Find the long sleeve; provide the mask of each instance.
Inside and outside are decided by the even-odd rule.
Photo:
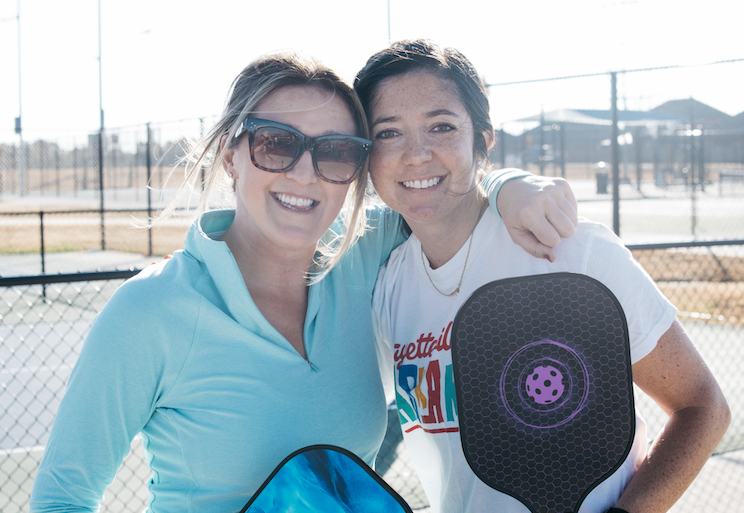
[[[169,316],[169,305],[148,305],[148,291],[140,285],[143,281],[137,280],[124,284],[94,321],[78,360],[71,374],[64,397],[60,404],[44,455],[36,476],[30,502],[30,512],[97,512],[105,490],[113,480],[120,465],[130,449],[130,443],[152,416],[158,402],[175,379],[183,359],[180,349],[167,343],[171,338],[189,342],[178,336],[189,327],[164,326],[161,318]],[[180,319],[188,324],[188,315],[181,315]]]
[[[515,168],[505,168],[488,173],[482,180],[482,184],[489,199],[489,205],[491,209],[500,216],[497,205],[497,198],[502,186],[508,181],[514,179],[533,175],[531,173]]]

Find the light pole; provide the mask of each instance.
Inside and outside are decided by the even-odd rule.
[[[101,250],[105,250],[105,236],[104,213],[104,186],[103,182],[104,154],[103,146],[104,138],[104,113],[102,103],[102,69],[101,46],[101,5],[100,0],[98,0],[98,51],[99,73],[99,99],[100,121],[100,128],[98,138],[99,179],[100,205],[101,229]]]
[[[102,102],[102,61],[101,54],[102,56],[101,47],[101,5],[100,0],[98,0],[98,51],[99,73],[99,99],[100,121],[100,130],[102,134],[104,127],[104,114]]]
[[[21,55],[21,36],[20,13],[20,0],[17,0],[17,21],[18,28],[17,32],[18,38],[18,84],[19,106],[19,114],[17,128],[19,136],[20,152],[19,157],[20,179],[20,196],[24,196],[25,192],[25,152],[22,133],[22,104]]]
[[[14,19],[17,21],[18,51],[18,116],[15,120],[15,133],[19,135],[19,142],[20,146],[19,157],[19,176],[20,180],[19,187],[19,192],[20,196],[24,196],[25,192],[25,155],[22,132],[22,105],[21,52],[20,8],[20,0],[17,0],[17,15]],[[14,18],[0,19],[0,21],[10,21]]]
[[[390,15],[390,0],[387,0],[387,19],[388,39],[388,45],[390,45],[392,41],[391,40],[391,36]]]

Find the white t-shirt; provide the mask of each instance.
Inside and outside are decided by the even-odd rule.
[[[455,290],[460,279],[468,248],[468,241],[448,263],[433,271],[422,257],[420,241],[414,235],[393,252],[386,266],[381,269],[374,293],[373,307],[381,370],[389,400],[396,399],[407,450],[429,499],[433,513],[482,512],[529,513],[528,509],[514,498],[490,488],[479,480],[471,470],[462,451],[451,369],[450,330],[459,307],[478,287],[495,280],[512,277],[558,272],[580,273],[599,280],[617,297],[627,318],[633,364],[649,354],[674,320],[676,311],[615,235],[602,225],[581,220],[575,234],[556,248],[556,262],[531,257],[512,241],[501,219],[488,209],[476,228],[460,292],[457,296],[446,297],[434,289],[432,282],[445,294]],[[636,436],[630,453],[622,467],[589,494],[580,508],[580,513],[600,513],[614,505],[645,456],[647,447],[645,421],[636,415]],[[401,365],[408,381],[405,391],[399,384]],[[430,387],[429,382],[436,377],[439,382]]]

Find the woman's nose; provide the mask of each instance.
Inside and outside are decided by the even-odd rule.
[[[317,182],[318,178],[315,172],[312,160],[312,155],[310,150],[305,150],[299,159],[291,169],[285,175],[299,183],[307,185]]]
[[[404,155],[404,163],[412,165],[416,165],[424,163],[431,159],[431,150],[425,138],[416,134],[415,136],[409,136],[406,142],[406,149]]]

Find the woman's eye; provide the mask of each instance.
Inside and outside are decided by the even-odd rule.
[[[450,132],[456,130],[456,128],[452,125],[446,124],[442,124],[434,127],[433,130],[435,132]]]
[[[382,130],[376,134],[375,139],[389,139],[393,137],[396,135],[395,131],[391,130]]]

